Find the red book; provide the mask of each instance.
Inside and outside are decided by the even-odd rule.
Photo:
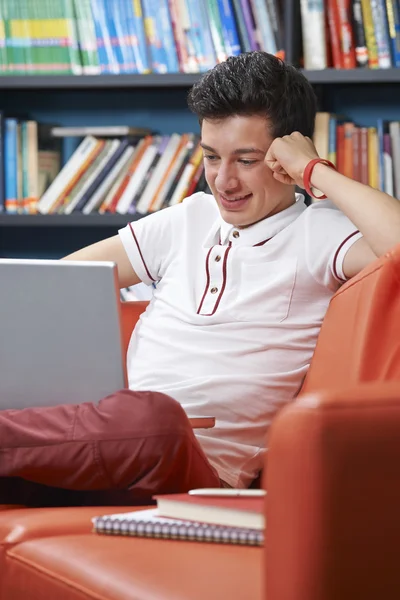
[[[265,526],[265,498],[261,496],[254,497],[209,495],[174,494],[170,495],[162,495],[153,497],[157,500],[158,515],[164,517],[218,525],[263,530]]]

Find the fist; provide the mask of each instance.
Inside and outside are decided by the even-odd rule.
[[[272,170],[274,178],[283,183],[290,185],[296,185],[303,188],[303,176],[305,168],[310,161],[319,157],[315,147],[311,139],[297,132],[291,134],[280,138],[274,139],[266,155],[265,160],[266,165]]]

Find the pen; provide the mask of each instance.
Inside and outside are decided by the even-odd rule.
[[[225,488],[200,488],[188,491],[189,495],[208,496],[216,496],[239,497],[262,497],[266,495],[266,491],[259,489],[247,489]]]

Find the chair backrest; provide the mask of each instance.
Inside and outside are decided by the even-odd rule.
[[[140,316],[145,310],[148,304],[148,301],[130,301],[128,302],[121,302],[121,320],[122,332],[123,344],[124,350],[126,355],[128,347],[132,332]]]
[[[332,299],[323,323],[309,371],[304,383],[301,393],[322,390],[334,390],[350,385],[372,381],[381,381],[400,380],[400,244],[375,261],[347,283],[342,286]]]

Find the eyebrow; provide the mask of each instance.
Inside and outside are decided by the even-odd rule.
[[[240,148],[233,151],[232,154],[236,155],[247,154],[251,154],[253,153],[265,155],[266,153],[265,151],[252,147],[248,147],[250,148]],[[211,152],[218,154],[216,150],[209,146],[201,142],[200,144],[202,148]]]

